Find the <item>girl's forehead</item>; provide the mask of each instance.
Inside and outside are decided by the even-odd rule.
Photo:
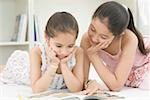
[[[101,20],[98,18],[94,18],[91,23],[94,27],[102,30],[102,29],[106,31],[109,31],[108,27],[107,22],[106,20]]]
[[[70,44],[75,43],[76,37],[76,35],[75,34],[67,33],[59,33],[61,34],[56,34],[58,35],[54,37],[50,40],[54,40],[52,41],[56,43],[66,44]]]
[[[92,21],[90,26],[95,29],[95,31],[99,34],[103,34],[112,35],[112,34],[109,30],[107,26],[107,21],[102,21],[98,18],[94,18]]]

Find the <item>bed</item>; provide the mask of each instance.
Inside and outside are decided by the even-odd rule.
[[[32,92],[31,87],[23,85],[9,84],[5,84],[1,82],[0,83],[0,100],[25,100],[21,98],[24,97],[28,97],[32,95],[33,95]],[[110,92],[106,91],[112,95],[116,95],[121,97],[125,97],[124,98],[123,100],[150,100],[150,90],[144,90],[137,88],[124,87],[120,92]],[[106,89],[107,89],[107,88],[103,82],[103,81],[99,79],[97,74],[95,70],[91,67],[90,72],[90,76],[89,74],[90,79],[94,79],[98,81],[102,86],[103,84],[103,88]],[[38,100],[47,100],[48,98],[52,100],[54,100],[56,99],[50,96],[48,97],[43,97]]]
[[[33,94],[32,93],[32,92],[30,87],[21,85],[9,84],[3,84],[1,81],[0,84],[0,100],[23,100],[22,97],[27,97]],[[123,97],[125,98],[122,100],[150,100],[150,91],[146,90],[142,90],[137,88],[133,88],[125,87],[121,90],[123,91],[117,92],[108,92],[113,95],[117,95]],[[52,97],[48,97],[44,99],[44,97],[40,98],[42,100],[47,100],[47,98],[52,99],[50,100],[54,99],[52,100],[56,99]]]

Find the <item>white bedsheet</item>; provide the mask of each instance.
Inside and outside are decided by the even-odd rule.
[[[137,88],[133,88],[125,87],[119,92],[110,92],[110,94],[119,95],[117,96],[125,97],[125,100],[150,100],[150,90],[144,90]]]
[[[0,82],[0,100],[19,100],[20,96],[25,97],[27,97],[31,95],[32,93],[31,88],[27,86],[19,85],[11,84],[7,85],[9,84],[4,84]],[[150,100],[150,91],[146,90],[142,90],[137,88],[131,88],[125,87],[119,92],[110,92],[110,94],[112,94],[124,97],[126,98],[123,100]],[[43,97],[43,99],[41,98],[43,100],[45,99]],[[50,99],[52,100],[51,96]],[[54,100],[54,98],[52,99]]]

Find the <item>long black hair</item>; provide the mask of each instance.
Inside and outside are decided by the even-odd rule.
[[[114,36],[118,36],[127,28],[129,29],[137,36],[138,40],[138,47],[141,53],[145,55],[149,52],[149,49],[146,49],[144,43],[142,35],[135,27],[132,13],[130,9],[128,8],[126,8],[122,5],[114,1],[108,1],[110,2],[106,2],[99,6],[94,13],[92,17],[92,19],[97,18],[99,18],[102,22],[106,19],[107,19],[107,23],[108,29],[112,32]]]

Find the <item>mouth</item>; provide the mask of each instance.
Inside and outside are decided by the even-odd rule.
[[[56,55],[56,57],[60,58],[58,59],[63,59],[64,58],[68,56],[66,56]]]

